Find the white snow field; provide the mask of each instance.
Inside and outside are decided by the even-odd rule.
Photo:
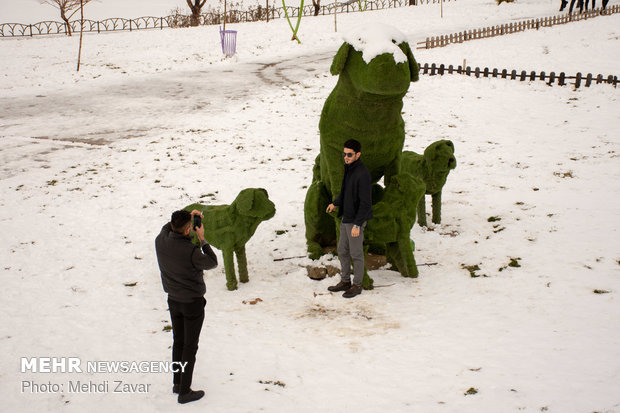
[[[442,224],[412,230],[420,276],[412,280],[386,268],[370,271],[378,287],[348,301],[326,290],[337,278],[314,281],[307,277],[303,206],[319,144],[318,124],[322,105],[338,79],[328,73],[331,60],[347,32],[373,22],[387,23],[404,33],[412,46],[426,37],[556,14],[560,2],[521,0],[498,6],[492,0],[461,0],[445,3],[441,19],[439,4],[337,16],[338,32],[334,33],[334,16],[302,18],[297,45],[285,20],[229,25],[238,32],[236,56],[223,58],[216,27],[84,35],[81,71],[76,72],[78,36],[0,39],[0,253],[2,281],[0,326],[0,411],[5,412],[422,412],[620,412],[620,89],[604,84],[587,88],[453,75],[420,77],[405,96],[406,149],[420,152],[435,139],[453,140],[458,166],[450,175],[443,194]],[[234,292],[226,291],[223,265],[205,273],[207,306],[192,388],[206,390],[204,399],[181,407],[171,391],[171,373],[86,371],[87,361],[170,361],[169,316],[154,251],[154,238],[173,211],[196,201],[226,205],[245,187],[264,187],[278,210],[274,218],[261,224],[247,246],[250,280]],[[620,14],[413,53],[419,61],[515,70],[620,75]],[[22,371],[21,359],[35,357],[78,358],[84,372],[48,373]],[[319,262],[339,266],[336,257],[324,256]],[[135,15],[152,15],[146,4]],[[92,387],[77,393],[77,382]]]

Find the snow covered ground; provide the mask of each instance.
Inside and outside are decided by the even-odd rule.
[[[398,27],[413,44],[428,36],[555,14],[559,4],[529,0],[497,6],[491,0],[472,0],[447,3],[441,20],[438,5],[338,16],[338,33],[333,33],[333,16],[303,19],[299,34],[303,44],[292,42],[286,21],[230,25],[239,32],[237,56],[222,59],[216,27],[85,36],[81,71],[76,73],[77,38],[0,39],[0,255],[3,278],[0,353],[1,411],[104,412],[112,411],[315,412],[620,412],[620,303],[620,234],[620,91],[607,84],[578,89],[496,79],[474,79],[461,76],[422,76],[405,97],[406,149],[419,151],[438,138],[454,141],[458,165],[444,189],[443,223],[425,230],[413,227],[417,262],[421,273],[415,281],[383,268],[370,273],[379,287],[349,301],[325,290],[337,280],[312,281],[306,275],[305,251],[303,201],[319,146],[318,125],[320,109],[337,80],[327,72],[343,33],[358,25],[378,21]],[[21,373],[20,357],[78,357],[83,361],[168,361],[172,335],[163,328],[170,323],[154,252],[154,238],[173,210],[199,200],[211,204],[230,203],[244,187],[264,187],[278,208],[275,218],[261,224],[248,246],[250,281],[233,293],[226,290],[222,266],[205,274],[208,300],[193,387],[207,390],[205,399],[180,408],[170,391],[171,375],[160,373]],[[418,61],[525,70],[620,74],[620,16],[616,15],[437,49],[414,51]],[[69,393],[68,382],[110,383],[108,392]],[[148,393],[114,394],[114,381],[150,385]],[[22,392],[23,382],[64,385],[63,391],[51,393]],[[465,267],[479,266],[473,277]]]

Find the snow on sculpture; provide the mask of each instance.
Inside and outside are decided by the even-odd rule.
[[[205,229],[204,233],[205,239],[209,244],[222,251],[228,290],[237,290],[237,280],[234,266],[233,253],[236,255],[240,282],[244,283],[249,281],[245,245],[255,232],[260,223],[271,218],[275,215],[275,205],[269,200],[267,191],[262,188],[247,188],[240,192],[231,205],[203,205],[198,203],[187,206],[185,210],[191,211],[195,209],[203,213],[204,217],[202,221]],[[196,236],[194,241],[198,242]]]
[[[441,224],[441,201],[442,189],[446,182],[448,175],[451,170],[456,168],[456,160],[454,156],[454,144],[449,140],[440,140],[429,145],[425,150],[423,155],[408,151],[403,152],[402,159],[402,171],[410,174],[421,179],[425,183],[427,195],[431,195],[432,199],[432,222],[436,224]],[[423,196],[419,202],[417,214],[418,218],[418,225],[427,227],[425,198]]]
[[[325,247],[336,245],[340,221],[333,212],[331,216],[325,213],[326,208],[339,194],[344,173],[342,154],[344,141],[353,138],[362,143],[362,161],[369,168],[374,184],[383,178],[387,194],[392,194],[396,198],[397,191],[390,188],[393,178],[400,173],[401,156],[405,137],[404,124],[401,114],[403,99],[411,83],[418,80],[419,68],[404,35],[395,28],[381,24],[363,26],[344,37],[344,41],[333,60],[330,71],[334,75],[339,75],[338,82],[324,104],[319,124],[320,136],[320,152],[316,159],[313,171],[313,181],[307,192],[304,207],[308,252],[311,258],[316,259],[323,255]],[[375,228],[373,238],[378,239],[391,239],[392,234],[382,234],[382,221],[390,221],[398,227],[397,234],[409,233],[415,220],[415,208],[406,210],[414,216],[404,220],[395,218],[387,206],[382,217],[375,216],[368,225]],[[410,263],[415,262],[408,237],[405,243],[399,235],[397,249],[402,255],[397,261]],[[418,273],[408,266],[397,268],[404,276],[414,276]],[[372,279],[365,273],[363,284],[364,289],[372,288]],[[380,202],[379,196],[383,191],[379,189],[373,192],[373,202]],[[409,180],[407,185],[414,186],[416,182]],[[401,215],[403,211],[392,211],[397,215]],[[391,247],[388,252],[397,250]]]

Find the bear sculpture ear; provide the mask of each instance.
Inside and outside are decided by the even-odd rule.
[[[272,217],[275,213],[275,209],[273,203],[268,198],[268,194],[266,190],[262,188],[249,188],[240,192],[240,193],[235,201],[238,211],[244,215],[257,218],[268,219]]]
[[[254,192],[250,189],[245,189],[240,192],[235,201],[238,211],[244,215],[249,215],[253,207],[254,201]]]
[[[336,75],[340,74],[344,67],[348,58],[349,53],[351,45],[345,42],[341,46],[335,56],[331,65],[330,72],[332,75]]]
[[[410,47],[408,43],[404,44],[405,49],[405,53],[407,57],[410,71],[411,81],[412,82],[417,82],[419,79],[419,66],[417,62],[414,57]]]

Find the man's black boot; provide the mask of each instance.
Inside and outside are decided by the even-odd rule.
[[[351,287],[345,291],[345,293],[343,295],[344,298],[351,298],[361,294],[362,290],[362,288],[361,286],[351,285]]]
[[[328,287],[328,291],[335,292],[345,291],[351,288],[351,283],[349,282],[340,281],[339,283],[333,286]]]
[[[183,394],[179,394],[178,399],[178,403],[183,404],[195,401],[200,399],[204,396],[205,392],[201,390],[197,391],[190,390],[188,393]]]

